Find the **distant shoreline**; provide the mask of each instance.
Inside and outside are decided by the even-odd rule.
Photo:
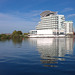
[[[0,40],[7,39],[15,39],[24,38],[28,38],[28,34],[30,33],[23,33],[20,31],[15,31],[17,30],[13,31],[13,33],[11,35],[10,33],[6,34],[0,34]]]

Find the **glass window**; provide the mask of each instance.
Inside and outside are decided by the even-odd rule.
[[[60,32],[61,35],[65,34],[63,33],[65,32]]]
[[[31,31],[31,34],[37,34],[37,31]]]

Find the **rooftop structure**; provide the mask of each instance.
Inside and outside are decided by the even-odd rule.
[[[39,15],[42,17],[44,17],[52,15],[56,15],[57,13],[58,12],[53,12],[48,10],[43,12]]]

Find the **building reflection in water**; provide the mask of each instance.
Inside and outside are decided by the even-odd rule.
[[[73,38],[30,38],[29,42],[30,40],[30,44],[31,42],[32,44],[37,46],[37,50],[38,50],[41,56],[41,62],[42,62],[44,66],[52,67],[56,67],[56,64],[58,64],[58,61],[65,61],[65,58],[64,58],[66,54],[72,54],[73,52]]]

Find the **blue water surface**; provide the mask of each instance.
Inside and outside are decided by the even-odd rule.
[[[23,39],[25,40],[20,39],[16,40],[1,40],[0,43],[0,75],[75,75],[75,43],[74,38],[29,38],[27,39]]]

